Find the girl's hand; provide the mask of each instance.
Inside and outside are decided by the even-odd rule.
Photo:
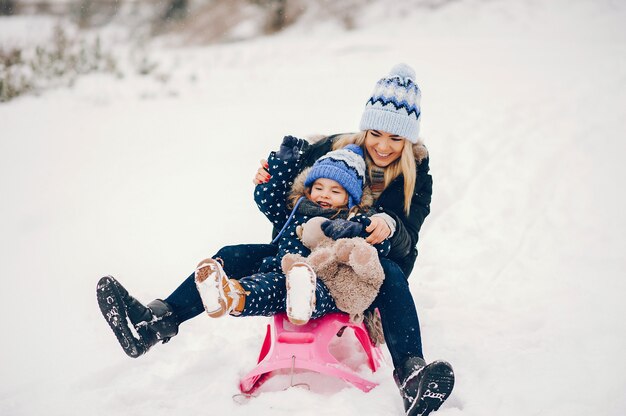
[[[279,150],[276,154],[277,157],[282,160],[285,161],[297,160],[300,156],[302,147],[304,146],[305,141],[292,136],[284,136],[283,140]]]
[[[383,218],[375,216],[371,217],[370,216],[371,224],[364,230],[370,234],[365,241],[373,245],[381,243],[383,241],[391,235],[391,230]]]
[[[269,166],[267,160],[263,159],[260,162],[261,164],[253,180],[254,185],[258,185],[262,183],[267,183],[271,177],[268,171]]]

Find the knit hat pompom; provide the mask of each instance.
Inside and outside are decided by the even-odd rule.
[[[415,72],[410,66],[401,63],[394,66],[391,70],[388,77],[383,78],[378,81],[366,105],[360,124],[360,130],[377,130],[397,135],[405,138],[414,144],[418,142],[421,110],[420,104],[421,98],[421,92],[415,81]]]
[[[399,63],[394,66],[391,70],[389,74],[389,78],[397,77],[401,79],[406,83],[406,80],[410,79],[411,81],[415,82],[416,77],[415,72],[411,67],[403,63]]]
[[[354,144],[350,144],[341,149],[329,152],[316,161],[310,170],[305,180],[304,185],[308,187],[312,185],[317,179],[324,178],[334,180],[344,188],[348,194],[348,207],[351,208],[356,205],[360,204],[363,192],[365,173],[365,162],[363,156],[363,151],[360,146]]]

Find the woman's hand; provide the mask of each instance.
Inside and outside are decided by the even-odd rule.
[[[371,222],[369,226],[364,230],[370,234],[365,241],[373,245],[381,243],[383,241],[391,235],[391,230],[383,218],[375,216],[370,217]]]
[[[271,177],[268,171],[269,166],[267,160],[263,159],[260,162],[261,164],[253,180],[254,185],[258,185],[262,183],[267,183]]]

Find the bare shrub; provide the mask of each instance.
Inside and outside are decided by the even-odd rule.
[[[30,49],[22,50],[14,48],[7,50],[0,49],[0,102],[5,102],[23,94],[31,92],[38,92],[47,88],[73,85],[79,76],[94,72],[103,72],[114,73],[118,72],[116,61],[111,53],[105,51],[102,46],[100,38],[87,39],[78,35],[71,39],[61,26],[56,26],[49,42]]]
[[[192,43],[199,44],[236,41],[261,35],[275,33],[295,22],[304,9],[303,4],[304,0],[206,0],[202,1],[190,2],[186,11],[186,18],[165,20],[160,18],[154,21],[152,35],[175,34],[186,44]]]

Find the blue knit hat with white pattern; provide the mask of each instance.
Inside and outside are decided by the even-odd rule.
[[[365,163],[362,149],[358,145],[350,144],[341,149],[330,152],[320,158],[314,163],[305,180],[305,186],[310,187],[318,178],[324,178],[331,179],[337,182],[345,189],[348,194],[348,207],[351,208],[355,205],[360,204],[363,192],[363,188],[365,173]]]
[[[360,123],[360,130],[378,130],[404,137],[412,143],[417,143],[420,125],[420,106],[421,92],[415,81],[415,72],[411,67],[405,64],[398,64],[392,68],[388,77],[383,78],[378,81],[372,94],[368,101]]]

